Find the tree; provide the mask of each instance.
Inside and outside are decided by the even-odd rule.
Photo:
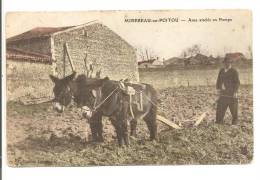
[[[155,59],[159,56],[156,56],[156,54],[151,48],[145,47],[138,47],[137,50],[137,55],[139,60],[141,61],[145,61],[153,59]]]
[[[201,53],[202,49],[201,51],[201,45],[197,44],[192,45],[191,47],[189,47],[186,49],[182,51],[181,56],[184,58],[192,56],[196,56],[194,55]]]

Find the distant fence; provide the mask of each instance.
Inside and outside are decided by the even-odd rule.
[[[216,80],[218,75],[219,69],[215,68],[217,69],[187,69],[189,70],[184,69],[170,70],[150,71],[140,71],[139,76],[140,74],[140,81],[143,82],[151,84],[157,89],[161,89],[169,87],[188,86],[211,86],[216,84]],[[248,85],[253,84],[253,81],[252,68],[239,68],[238,71],[241,84]]]

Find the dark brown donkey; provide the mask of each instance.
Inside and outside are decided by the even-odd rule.
[[[59,113],[63,112],[66,106],[70,104],[73,99],[78,107],[82,108],[84,117],[85,117],[89,120],[93,141],[103,141],[103,137],[102,116],[108,116],[116,130],[119,145],[121,146],[124,143],[129,146],[128,127],[128,122],[130,122],[131,128],[131,135],[136,135],[136,125],[138,119],[144,119],[150,132],[150,139],[153,140],[157,139],[157,128],[156,119],[157,105],[156,107],[157,99],[156,92],[153,87],[147,84],[141,84],[123,83],[127,86],[131,86],[136,92],[130,96],[122,86],[119,81],[113,81],[108,79],[107,77],[103,79],[92,78],[88,78],[84,75],[80,75],[75,79],[76,72],[62,79],[50,75],[51,80],[55,83],[53,90],[55,96],[54,100],[54,107]]]

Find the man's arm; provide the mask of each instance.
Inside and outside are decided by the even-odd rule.
[[[219,72],[217,79],[216,85],[216,89],[220,91],[221,89],[222,91],[222,85],[223,81],[221,77],[221,74],[223,69],[222,68]]]
[[[240,85],[239,75],[237,71],[238,70],[234,70],[233,84],[234,88],[233,86],[233,92],[234,94],[237,93],[238,89]]]

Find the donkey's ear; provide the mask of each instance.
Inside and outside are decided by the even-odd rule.
[[[72,81],[75,77],[76,76],[76,72],[74,70],[73,73],[70,75],[64,78],[64,80],[68,82],[68,81]]]
[[[109,81],[109,77],[106,76],[103,80],[107,81],[108,79]]]
[[[107,77],[103,79],[89,79],[89,83],[88,81],[87,86],[91,89],[95,89],[101,87],[105,82],[109,80]]]
[[[55,83],[59,81],[60,80],[56,77],[52,75],[49,75],[49,76],[53,83]]]
[[[106,82],[109,81],[109,79],[106,75],[106,77],[102,79],[99,81],[101,84],[102,85],[104,85],[102,84]]]

